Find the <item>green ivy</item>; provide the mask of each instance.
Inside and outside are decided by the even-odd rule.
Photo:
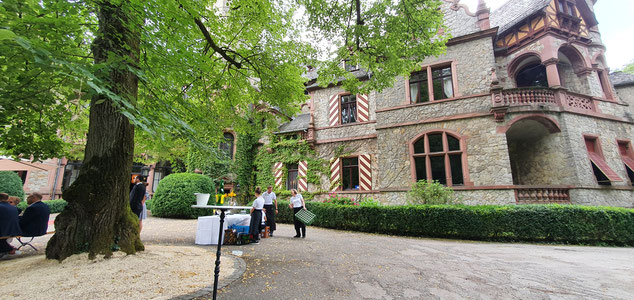
[[[257,184],[262,187],[270,185],[274,185],[275,179],[272,169],[275,163],[280,162],[284,164],[282,168],[284,173],[284,178],[286,178],[287,172],[286,164],[293,164],[302,161],[307,161],[307,174],[306,178],[307,182],[319,186],[322,174],[328,174],[329,168],[329,161],[318,157],[316,151],[311,147],[309,143],[304,140],[291,139],[285,140],[273,135],[271,141],[266,147],[262,147],[258,153],[256,159],[256,166],[259,171],[257,175]]]
[[[236,149],[236,156],[235,169],[240,190],[238,194],[238,201],[241,203],[246,203],[251,197],[255,182],[255,174],[254,170],[258,144],[262,132],[254,130],[241,134],[239,139],[237,140]]]

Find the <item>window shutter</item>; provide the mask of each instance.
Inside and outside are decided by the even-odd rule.
[[[330,97],[329,104],[329,126],[334,126],[338,125],[340,117],[338,116],[340,115],[339,108],[339,96],[340,95],[336,94]]]
[[[369,121],[369,99],[368,95],[361,95],[361,94],[356,96],[357,100],[357,111],[358,121],[361,122],[365,122]]]
[[[282,166],[283,168],[283,164],[282,162],[279,162],[275,163],[273,168],[273,172],[275,179],[275,186],[278,188],[282,188],[283,176],[283,171]]]
[[[307,161],[300,161],[298,165],[298,190],[301,191],[307,191],[307,165]]]
[[[336,158],[331,164],[330,173],[331,174],[330,179],[331,187],[331,191],[335,191],[339,189],[340,185],[341,175],[341,160],[340,158]]]
[[[367,191],[372,190],[372,185],[371,162],[371,156],[368,154],[364,155],[359,155],[359,180],[360,190],[365,190]]]

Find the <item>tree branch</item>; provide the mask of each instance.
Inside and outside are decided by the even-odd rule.
[[[207,29],[200,19],[201,18],[194,18],[195,23],[201,31],[207,42],[209,47],[219,54],[228,62],[233,65],[237,68],[242,68],[242,64],[231,57],[226,53],[228,52],[224,50],[217,45],[216,45]],[[208,47],[205,48],[208,49]]]

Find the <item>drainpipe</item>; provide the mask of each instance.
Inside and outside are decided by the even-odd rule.
[[[62,159],[58,159],[58,162],[55,175],[54,182],[53,186],[51,190],[51,200],[54,200],[56,195],[55,193],[59,177],[59,170],[62,164]]]

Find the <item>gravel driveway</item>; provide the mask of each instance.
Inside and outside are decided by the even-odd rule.
[[[242,278],[219,291],[219,299],[488,299],[634,299],[634,248],[624,248],[492,243],[401,237],[341,231],[308,227],[306,239],[293,239],[294,230],[292,225],[280,224],[274,238],[264,239],[259,245],[223,246],[223,254],[239,249],[248,266]],[[193,245],[197,221],[148,218],[144,225],[142,241],[153,244]],[[36,245],[43,251],[47,238],[36,238]]]

